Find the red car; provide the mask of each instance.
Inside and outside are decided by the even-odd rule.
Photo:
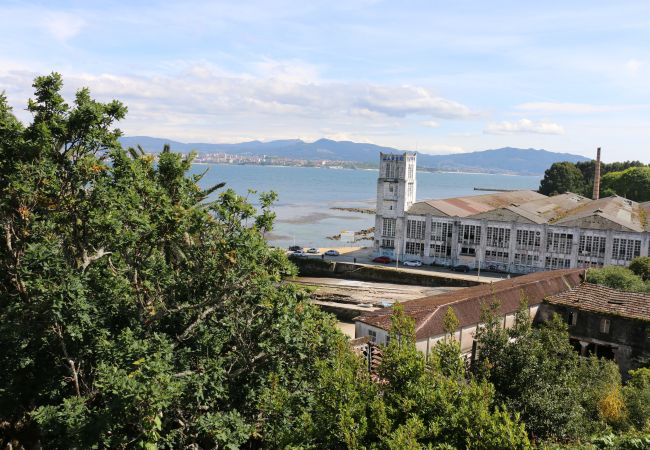
[[[387,264],[391,262],[391,259],[387,256],[380,256],[375,258],[371,261],[385,264]]]

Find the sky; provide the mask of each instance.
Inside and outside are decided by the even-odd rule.
[[[188,142],[233,142],[298,138],[309,141],[325,138],[372,143],[428,153],[455,153],[503,147],[538,148],[593,157],[596,147],[602,147],[604,161],[635,159],[650,163],[650,1],[636,1],[436,1],[312,0],[214,1],[0,1],[0,86],[21,121],[31,120],[25,109],[34,77],[55,71],[63,74],[65,97],[72,100],[75,91],[85,85],[98,100],[120,99],[130,111],[119,127],[127,135],[146,135]]]

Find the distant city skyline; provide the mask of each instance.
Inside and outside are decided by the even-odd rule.
[[[309,142],[322,138],[364,142],[433,154],[463,152],[503,147],[538,148],[593,157],[597,146],[603,148],[603,161],[636,159],[650,164],[650,3],[646,1],[551,1],[533,5],[515,1],[399,2],[352,0],[341,2],[275,0],[243,2],[196,1],[172,2],[149,0],[140,2],[26,1],[5,0],[0,3],[0,86],[20,120],[29,121],[25,108],[33,78],[56,70],[64,76],[66,98],[72,102],[74,90],[86,85],[98,100],[119,99],[129,107],[129,115],[118,125],[126,135],[145,135],[182,141],[218,143],[299,138]]]

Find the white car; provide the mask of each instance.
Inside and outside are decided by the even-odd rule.
[[[337,250],[329,249],[331,250],[327,250],[324,254],[327,256],[339,256],[340,254]]]
[[[319,253],[318,249],[314,248],[309,248],[307,251],[307,253],[312,254],[317,254]]]
[[[408,261],[404,261],[403,264],[405,266],[414,267],[418,267],[422,266],[422,262],[418,260],[406,260]]]
[[[291,256],[298,257],[307,257],[308,255],[308,254],[301,250],[299,250],[291,253]]]

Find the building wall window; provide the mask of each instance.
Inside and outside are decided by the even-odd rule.
[[[573,234],[568,233],[564,233],[549,232],[547,235],[547,251],[555,253],[559,253],[570,254],[572,250],[573,242]]]
[[[415,242],[407,241],[406,243],[406,247],[405,252],[408,254],[422,256],[424,255],[424,243],[420,242]]]
[[[459,243],[471,244],[475,245],[480,244],[481,234],[481,225],[470,225],[464,224],[460,226],[458,238]]]
[[[368,334],[370,338],[370,341],[375,342],[377,341],[377,332],[373,330],[368,330]]]
[[[435,257],[449,257],[451,254],[451,246],[444,244],[437,244],[431,243],[430,246],[430,256]]]
[[[539,255],[529,254],[515,253],[514,258],[514,263],[519,265],[534,266],[538,265],[539,259]]]
[[[503,248],[509,247],[511,230],[508,228],[488,226],[487,229],[487,246]]]
[[[414,174],[415,164],[413,163],[409,163],[407,167],[408,167],[408,179],[412,179],[411,180],[414,178]]]
[[[545,257],[545,269],[555,269],[570,268],[571,264],[571,260],[566,258],[550,257]]]
[[[445,222],[435,222],[435,221],[431,223],[431,241],[448,241],[452,236],[452,224]]]
[[[608,319],[601,319],[600,324],[600,326],[599,330],[601,333],[608,334],[610,330],[610,320]]]
[[[407,188],[407,200],[409,201],[413,200],[413,183],[408,183]]]
[[[415,239],[424,240],[425,236],[425,232],[426,224],[424,220],[413,220],[409,219],[407,222],[407,238],[411,239]]]
[[[521,248],[528,249],[528,248],[537,249],[541,246],[541,231],[525,230],[516,230],[516,242],[517,248]]]
[[[579,239],[579,254],[584,256],[601,257],[605,257],[606,243],[606,237],[600,236],[582,235]]]
[[[387,162],[386,164],[385,162],[385,178],[397,178],[397,168],[396,163],[391,162]]]
[[[485,261],[490,262],[508,262],[509,258],[509,252],[505,251],[493,250],[485,250]]]
[[[396,219],[385,218],[383,219],[382,230],[382,236],[389,237],[395,237]]]
[[[640,251],[641,241],[634,239],[614,238],[613,241],[612,254],[612,258],[617,260],[621,260],[630,261],[636,257],[640,256]]]
[[[381,242],[381,246],[384,248],[394,248],[394,239],[382,239]]]

